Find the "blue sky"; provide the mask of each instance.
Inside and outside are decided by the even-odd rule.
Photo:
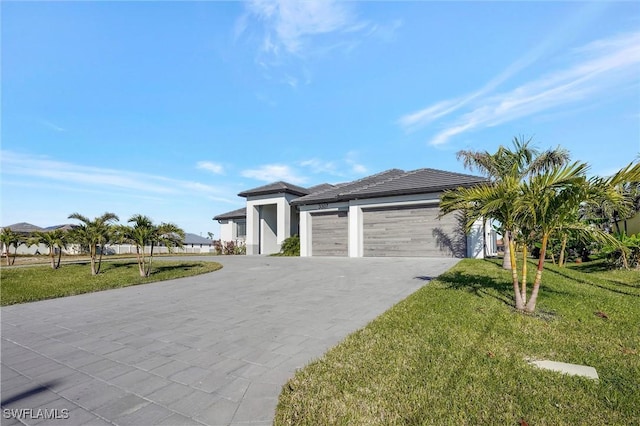
[[[150,215],[156,222],[171,221],[192,233],[220,232],[213,216],[245,205],[236,193],[280,179],[308,187],[323,182],[340,183],[392,168],[408,170],[425,167],[464,172],[454,153],[461,149],[493,151],[516,136],[533,137],[535,145],[544,149],[560,145],[570,150],[574,159],[589,162],[592,174],[607,175],[632,161],[640,152],[640,2],[336,2],[316,1],[200,2],[2,2],[2,126],[1,130],[2,226],[24,221],[42,226],[73,222],[66,217],[75,211],[93,217],[108,211],[118,214],[123,222],[136,213]]]

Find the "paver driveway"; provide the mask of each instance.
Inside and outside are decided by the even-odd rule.
[[[22,415],[24,424],[109,424],[126,425],[231,424],[271,424],[281,387],[295,371],[426,283],[425,278],[436,276],[455,264],[456,259],[405,259],[285,258],[241,257],[202,258],[221,261],[225,268],[214,273],[177,280],[2,308],[2,424],[21,424],[7,410],[31,409],[33,411],[13,411],[13,415]],[[67,418],[53,421],[43,420],[46,415]]]

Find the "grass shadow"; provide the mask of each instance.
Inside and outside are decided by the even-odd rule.
[[[624,295],[636,297],[640,297],[640,294],[637,294],[624,291],[591,281],[565,273],[560,270],[556,268],[554,269],[544,269],[547,271],[578,282],[584,284],[590,285],[605,290]],[[622,285],[633,288],[638,288],[628,284],[618,282],[603,278],[598,278],[598,279],[612,283],[615,286]]]
[[[513,306],[513,301],[511,295],[512,289],[508,282],[483,275],[468,274],[460,271],[449,271],[439,276],[438,281],[443,283],[447,287],[453,289],[466,291],[480,297],[484,297],[488,296],[493,298],[510,306]]]
[[[152,273],[168,272],[176,270],[188,270],[192,268],[200,266],[200,263],[182,263],[174,265],[172,264],[167,265],[159,264],[159,265],[154,263],[152,267],[153,269]]]

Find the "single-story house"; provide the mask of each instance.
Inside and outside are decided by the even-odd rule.
[[[475,223],[470,233],[465,234],[459,215],[450,214],[440,218],[439,199],[444,190],[471,186],[486,182],[486,178],[427,168],[410,171],[392,169],[351,182],[333,185],[323,184],[307,188],[280,181],[242,192],[237,195],[246,199],[246,208],[214,216],[221,226],[221,240],[227,241],[244,237],[247,255],[269,254],[278,252],[283,241],[292,235],[299,234],[301,256],[334,256],[357,257],[395,256],[428,257],[482,257],[495,254],[495,233],[481,221]]]
[[[39,244],[29,245],[27,244],[33,232],[40,231],[46,232],[58,229],[66,231],[70,231],[78,225],[68,224],[51,226],[44,228],[24,222],[6,226],[21,236],[22,240],[17,249],[17,254],[22,255],[49,254],[49,250],[47,246],[43,244]],[[212,240],[193,233],[185,233],[182,248],[173,248],[172,253],[211,253],[215,252],[214,243]],[[104,250],[104,254],[136,254],[136,247],[132,244],[121,244],[113,243],[105,245]],[[63,251],[64,254],[76,255],[82,253],[81,248],[79,244],[70,243]],[[169,253],[169,248],[162,246],[157,246],[153,249],[155,254]],[[0,245],[0,252],[2,256],[6,256],[7,249],[2,242]],[[145,252],[150,253],[150,246],[145,246]],[[12,255],[16,247],[12,246],[9,251]]]
[[[246,237],[246,208],[241,208],[217,216],[213,219],[220,223],[220,240],[223,242],[227,242],[232,241],[238,244],[244,244]]]

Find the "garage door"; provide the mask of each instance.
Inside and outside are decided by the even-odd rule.
[[[348,256],[348,218],[347,211],[336,212],[316,213],[312,214],[312,256]]]
[[[363,209],[363,255],[371,257],[391,256],[408,257],[464,257],[466,250],[466,239],[463,233],[458,231],[459,227],[456,215],[450,214],[438,220],[439,208],[432,206],[414,206],[387,208]]]

